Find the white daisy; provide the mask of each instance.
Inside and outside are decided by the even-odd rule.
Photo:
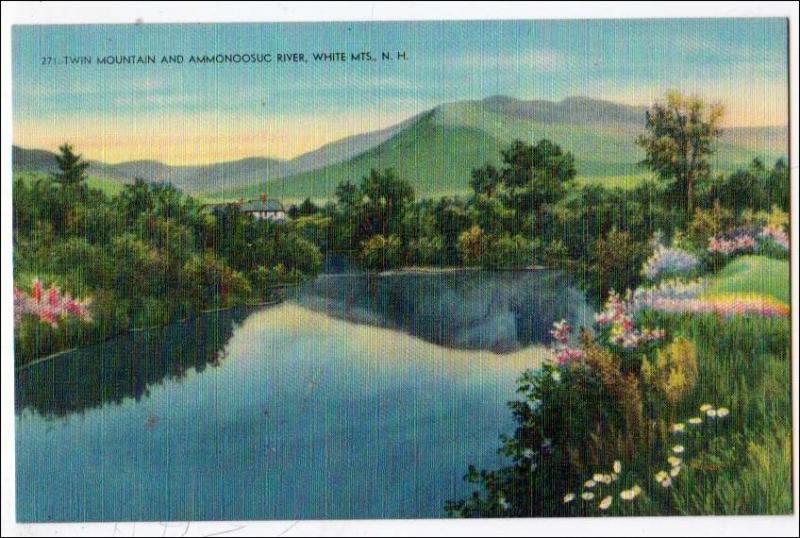
[[[597,482],[593,480],[589,480],[585,482],[584,487],[588,489],[595,487],[596,483]]]
[[[670,476],[673,478],[677,477],[681,470],[681,466],[679,465],[672,467],[672,469],[670,471]]]
[[[673,433],[680,433],[684,432],[685,428],[685,424],[681,423],[677,423],[672,425],[671,429]]]
[[[685,450],[683,445],[675,445],[674,447],[673,445],[672,451],[676,454],[680,454],[684,452],[684,450]]]
[[[729,415],[730,411],[726,408],[719,408],[717,411],[717,418],[724,418]]]
[[[702,404],[699,409],[701,413],[706,413],[708,410],[713,409],[713,406],[710,404]]]
[[[624,490],[620,492],[620,497],[622,500],[629,501],[633,500],[635,497],[633,490]]]
[[[619,474],[622,470],[622,466],[620,461],[616,459],[613,463],[613,469],[614,473]]]
[[[569,493],[564,496],[563,501],[564,503],[568,503],[572,502],[575,498],[575,494],[573,493]]]
[[[613,499],[612,496],[607,496],[600,502],[599,507],[600,510],[605,510],[609,508],[612,503]]]
[[[710,409],[706,411],[706,415],[709,417],[714,418],[717,416],[717,411],[714,409]]]
[[[584,500],[588,501],[593,499],[595,495],[591,492],[583,492],[581,496],[583,500]]]
[[[688,420],[688,423],[692,425],[698,425],[702,423],[702,418],[698,417],[693,417]]]
[[[681,459],[675,456],[669,456],[667,459],[668,463],[673,467],[677,466],[681,464]]]

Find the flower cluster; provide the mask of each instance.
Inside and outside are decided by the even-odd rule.
[[[59,321],[73,316],[83,321],[90,321],[91,317],[88,308],[88,301],[79,301],[71,297],[68,292],[63,293],[56,287],[52,285],[45,291],[39,278],[35,278],[32,283],[30,294],[14,287],[14,319],[15,325],[20,323],[23,316],[28,315],[35,316],[41,321],[50,325],[56,327]]]
[[[610,473],[594,473],[591,479],[586,480],[583,484],[584,491],[580,494],[580,498],[587,502],[593,501],[599,493],[602,488],[618,481],[622,472],[622,465],[619,460],[615,460]],[[619,494],[621,499],[625,501],[632,501],[642,493],[642,487],[633,484],[632,488],[623,490]],[[605,512],[613,503],[614,496],[607,491],[598,504],[598,509]],[[576,497],[576,493],[570,492],[563,496],[563,504],[569,504],[575,501]]]
[[[554,344],[551,350],[557,365],[564,366],[574,361],[584,358],[584,351],[569,346],[569,339],[572,332],[572,328],[568,322],[562,319],[562,320],[553,324],[553,328],[550,332],[554,340]]]
[[[790,310],[788,305],[771,297],[757,294],[720,294],[701,298],[655,298],[647,302],[647,307],[659,311],[670,313],[714,314],[725,317],[751,315],[756,315],[764,317],[784,317],[789,316]]]
[[[634,312],[634,303],[631,297],[624,301],[618,294],[612,291],[609,296],[602,312],[595,315],[595,321],[601,330],[608,330],[608,340],[611,344],[627,350],[633,350],[644,344],[658,341],[664,338],[665,334],[663,330],[644,329],[640,331],[636,326],[633,318]]]
[[[734,254],[751,253],[760,248],[773,245],[784,251],[789,251],[789,239],[782,226],[769,225],[762,228],[746,227],[741,227],[716,235],[709,240],[708,251],[713,254],[721,254],[726,257]]]
[[[650,287],[643,287],[637,288],[632,297],[633,304],[632,308],[635,313],[644,309],[659,309],[655,306],[666,301],[671,301],[693,299],[697,298],[706,288],[707,282],[703,279],[697,279],[687,282],[677,279],[662,280],[658,285]]]
[[[642,269],[642,275],[649,280],[654,281],[664,276],[688,274],[695,270],[699,264],[699,259],[690,253],[682,249],[673,247],[666,247],[658,242],[655,247],[653,254],[644,262]]]
[[[782,226],[765,226],[761,231],[758,236],[760,240],[770,242],[784,250],[789,251],[789,239]]]
[[[708,251],[713,254],[721,254],[724,256],[730,256],[734,254],[751,253],[755,250],[757,243],[756,237],[758,232],[756,228],[746,227],[739,227],[724,233],[717,234],[709,239]]]
[[[660,470],[654,474],[655,481],[664,488],[668,488],[672,485],[673,479],[677,478],[684,468],[683,456],[686,451],[686,447],[682,444],[675,444],[671,449],[671,454],[665,459],[669,465],[669,470]],[[702,415],[709,420],[725,419],[730,413],[728,409],[723,407],[716,409],[710,404],[702,404],[699,409],[702,417],[693,417],[687,420],[689,427],[694,429],[699,428],[703,423]],[[682,422],[674,423],[670,428],[673,434],[680,435],[687,433],[687,429],[686,424]]]

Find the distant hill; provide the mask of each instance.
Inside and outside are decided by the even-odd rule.
[[[437,196],[468,192],[471,170],[486,163],[499,164],[499,151],[516,138],[533,143],[547,137],[575,155],[579,179],[618,186],[636,183],[650,174],[636,164],[645,156],[634,140],[644,131],[645,108],[586,98],[569,98],[559,102],[518,100],[510,97],[497,96],[478,101],[463,101],[442,105],[420,115],[382,143],[354,157],[316,169],[239,189],[220,190],[219,196],[250,196],[265,190],[273,196],[294,199],[309,197],[321,200],[331,198],[338,183],[348,180],[356,182],[373,168],[394,167],[402,177],[410,180],[419,196]],[[721,172],[729,172],[759,156],[768,163],[787,154],[787,131],[782,127],[731,128],[723,132],[713,167]]]
[[[411,182],[419,195],[427,197],[467,192],[471,170],[486,163],[498,164],[500,149],[516,138],[534,143],[543,138],[549,138],[574,154],[580,179],[618,186],[627,182],[637,182],[649,173],[636,165],[644,156],[634,139],[643,132],[645,108],[583,97],[570,97],[557,102],[538,100],[522,100],[505,96],[493,96],[485,99],[443,104],[388,128],[346,137],[289,160],[258,157],[200,166],[173,166],[154,161],[135,161],[113,164],[91,161],[89,175],[109,181],[130,182],[137,176],[150,181],[170,182],[188,192],[218,198],[252,197],[266,191],[271,196],[294,200],[309,197],[316,199],[330,198],[338,184],[346,180],[357,181],[371,169],[392,167]],[[731,128],[724,132],[714,161],[714,169],[727,172],[758,157],[770,162],[788,153],[787,130],[782,127]],[[15,171],[51,172],[55,170],[54,154],[45,150],[15,148],[12,157]]]

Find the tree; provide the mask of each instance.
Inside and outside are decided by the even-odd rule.
[[[713,142],[720,135],[720,122],[724,111],[721,105],[707,105],[701,99],[694,97],[686,97],[676,92],[668,92],[665,102],[656,102],[646,113],[646,134],[639,136],[636,142],[645,149],[646,155],[641,164],[650,167],[663,181],[674,181],[673,190],[679,197],[685,195],[687,217],[693,213],[694,205],[694,192],[697,182],[707,178],[710,170],[708,159],[714,152]]]
[[[490,197],[495,193],[500,181],[500,175],[497,169],[492,164],[488,164],[483,167],[472,170],[470,184],[476,196],[479,195],[485,195]]]
[[[572,154],[564,151],[556,144],[546,139],[542,139],[534,146],[519,140],[514,141],[507,149],[501,151],[503,163],[500,179],[506,190],[507,203],[518,213],[514,230],[521,230],[526,218],[535,217],[535,223],[538,235],[542,233],[544,211],[546,207],[556,203],[565,196],[568,187],[577,175]]]
[[[74,153],[73,148],[70,144],[66,143],[59,147],[61,154],[55,156],[60,172],[53,174],[53,180],[65,187],[76,186],[82,184],[86,178],[85,170],[90,166],[88,162],[82,160],[81,156]]]

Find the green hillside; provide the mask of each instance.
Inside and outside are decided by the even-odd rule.
[[[331,199],[338,183],[348,180],[356,182],[373,168],[395,168],[401,176],[411,181],[418,196],[430,197],[468,193],[471,170],[486,163],[498,164],[500,148],[517,138],[533,143],[547,137],[575,155],[579,182],[631,188],[651,174],[637,165],[644,155],[634,140],[644,127],[619,121],[589,124],[546,123],[525,117],[516,117],[490,110],[476,102],[461,102],[441,106],[422,116],[418,120],[383,143],[351,159],[308,172],[238,188],[208,193],[215,198],[253,197],[263,192],[290,202],[308,197],[317,200]],[[728,173],[758,156],[770,163],[786,152],[765,140],[757,149],[731,135],[721,141],[713,162],[715,170]]]
[[[770,296],[786,304],[790,304],[790,269],[788,260],[779,260],[761,256],[752,255],[739,257],[722,269],[711,281],[705,291],[705,295],[712,295],[728,293],[735,294],[754,294]]]
[[[111,179],[89,175],[86,180],[87,187],[100,190],[111,197],[121,191],[125,184],[125,183],[118,180]],[[39,172],[17,172],[13,174],[15,178],[20,178],[26,182],[32,182],[39,178],[44,178],[49,175]]]

